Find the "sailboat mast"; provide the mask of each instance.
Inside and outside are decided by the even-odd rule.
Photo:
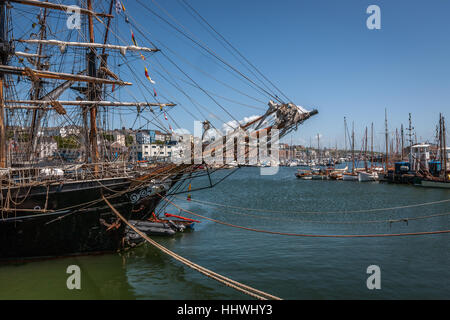
[[[373,144],[374,138],[373,133],[374,135],[373,126],[373,121],[371,124],[371,170],[373,167],[374,157],[374,153]]]
[[[386,152],[385,161],[386,171],[388,170],[389,152],[389,147],[388,126],[387,113],[387,109],[385,109],[385,136]]]
[[[321,164],[321,159],[322,161],[321,157],[320,146],[320,137],[318,133],[317,135],[318,151],[319,164]]]
[[[445,123],[445,119],[442,115],[442,136],[444,153],[443,154],[443,158],[444,176],[444,181],[447,182],[447,159],[446,140],[446,134]]]
[[[403,161],[404,155],[404,128],[402,123],[401,125],[401,161]]]
[[[366,125],[365,132],[365,138],[364,155],[364,161],[365,167],[366,173],[368,168],[367,164],[367,160],[368,138],[368,129]]]
[[[344,140],[345,146],[344,150],[346,154],[347,152],[347,126],[346,117],[344,117]]]
[[[354,139],[355,141],[354,132],[354,122],[352,122],[352,174],[355,170],[355,148]]]
[[[410,148],[409,161],[411,165],[412,163],[412,147],[413,143],[412,136],[412,129],[413,131],[412,124],[411,113],[409,113],[409,125],[408,130],[409,142]]]

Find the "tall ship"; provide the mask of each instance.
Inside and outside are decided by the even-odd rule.
[[[138,141],[136,132],[149,123],[155,126],[166,136],[178,137],[168,121],[168,116],[179,104],[158,94],[147,67],[137,69],[136,59],[144,65],[170,48],[159,48],[147,38],[145,28],[127,13],[123,2],[115,0],[89,0],[77,1],[77,7],[72,3],[31,0],[0,0],[0,209],[0,261],[110,252],[128,248],[125,227],[104,200],[104,198],[128,220],[145,221],[154,215],[155,209],[163,198],[191,190],[192,179],[226,167],[194,160],[194,151],[186,157],[193,161],[144,161],[144,142]],[[233,132],[240,131],[257,136],[262,129],[268,131],[279,130],[279,137],[286,135],[317,112],[304,109],[264,89],[270,99],[261,115],[230,125],[230,121],[222,121]],[[230,145],[226,138],[208,140],[208,132],[216,128],[213,124],[218,118],[200,111],[196,117],[203,123],[202,135],[198,139],[202,156],[208,148],[216,152],[225,145]],[[132,128],[124,128],[117,119],[125,115],[134,119]],[[196,85],[216,106],[222,106],[211,92]],[[232,142],[231,161],[238,162],[236,141]],[[134,31],[139,30],[141,38],[148,46],[138,45]],[[117,30],[130,27],[131,37],[126,38]],[[262,88],[241,72],[240,79]],[[160,74],[161,78],[173,79],[168,71]],[[223,108],[223,114],[235,119],[229,109]],[[143,9],[152,10],[145,3],[138,1]],[[116,134],[121,137],[119,142],[110,137]],[[122,75],[133,77],[134,83],[129,79],[122,79]],[[176,90],[188,95],[178,85]],[[187,73],[180,69],[182,75],[188,77]],[[189,6],[193,14],[199,13]],[[244,147],[246,156],[249,149]],[[194,140],[187,143],[194,145]]]

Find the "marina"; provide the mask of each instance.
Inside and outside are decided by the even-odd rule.
[[[286,299],[450,299],[448,259],[449,244],[447,235],[407,237],[346,239],[338,238],[303,238],[264,234],[237,229],[194,217],[203,221],[194,226],[194,231],[181,233],[173,237],[152,237],[168,248],[201,265]],[[424,189],[408,185],[367,183],[362,190],[360,184],[341,181],[302,181],[295,177],[296,168],[282,167],[276,176],[259,176],[259,168],[242,168],[240,175],[232,175],[211,192],[201,191],[192,193],[192,201],[187,201],[185,196],[177,196],[174,201],[180,207],[211,218],[252,228],[293,233],[342,234],[398,233],[437,230],[449,225],[448,203],[441,200],[450,198],[449,190],[440,189]],[[14,265],[0,265],[0,282],[11,289],[0,293],[1,298],[30,299],[249,299],[246,295],[215,282],[181,265],[148,244],[122,254],[67,258]],[[76,263],[88,277],[83,283],[83,291],[69,291],[59,284],[66,281],[65,267]],[[380,264],[388,271],[383,277],[383,289],[374,293],[365,287],[367,265]],[[175,214],[180,212],[174,207],[168,207],[166,211]],[[369,211],[387,207],[398,208],[382,211]],[[351,210],[359,211],[355,213],[342,213]],[[198,183],[207,183],[206,177]],[[434,204],[413,206],[425,203]]]

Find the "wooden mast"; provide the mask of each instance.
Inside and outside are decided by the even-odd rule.
[[[37,146],[37,140],[38,132],[42,116],[45,111],[39,110],[33,110],[32,121],[31,126],[30,151],[28,156],[28,160],[32,160],[35,155],[36,150]],[[38,78],[38,81],[33,81],[33,91],[31,95],[32,99],[37,100],[39,99],[40,94],[42,87],[42,82],[41,78]],[[47,12],[47,8],[45,8],[42,20],[40,19],[39,23],[41,24],[40,33],[40,40],[43,40],[46,36],[46,26]],[[43,47],[43,44],[41,43],[38,48],[38,57],[35,63],[35,69],[40,71],[41,67],[41,59]]]
[[[3,89],[4,76],[3,72],[0,72],[0,168],[7,168],[7,136],[6,132],[5,109]],[[3,65],[7,64],[9,55],[11,51],[10,44],[8,40],[8,36],[6,22],[6,1],[2,0],[0,2],[0,43],[1,47],[0,52],[0,58]]]
[[[107,22],[104,38],[103,44],[104,43],[106,46],[108,37],[110,27],[111,19],[112,18],[108,17]],[[113,14],[112,13],[113,7],[115,0],[111,0],[110,3],[109,11],[109,15]],[[105,54],[105,46],[102,50],[102,60]],[[105,63],[106,65],[106,60]]]
[[[90,133],[89,137],[91,150],[91,162],[95,163],[94,168],[94,173],[97,174],[98,172],[98,165],[99,155],[97,143],[97,106],[93,105],[90,109]],[[88,72],[89,76],[96,77],[96,53],[94,49],[90,49],[88,55]],[[95,83],[88,83],[88,100],[92,101],[97,100],[97,88]],[[93,19],[92,15],[88,15],[89,38],[91,43],[95,43],[94,32]],[[87,0],[87,9],[92,13],[92,0]]]
[[[3,75],[1,75],[0,78],[0,168],[6,168],[7,166],[7,147],[6,149],[7,143],[6,131],[5,118],[4,98],[3,93]]]
[[[401,161],[403,161],[404,157],[404,128],[402,123],[401,125]]]

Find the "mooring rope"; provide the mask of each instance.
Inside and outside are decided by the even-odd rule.
[[[232,224],[215,219],[210,218],[193,212],[182,208],[177,205],[163,196],[157,193],[163,200],[171,204],[178,209],[182,211],[213,222],[232,227],[254,232],[272,234],[288,236],[305,237],[330,238],[364,238],[387,237],[412,236],[425,235],[441,234],[450,233],[450,230],[446,230],[423,232],[400,233],[390,234],[373,234],[351,235],[331,235],[309,234],[302,234],[281,232],[271,231],[253,228],[237,225]]]
[[[401,206],[381,208],[367,209],[358,210],[340,211],[288,211],[272,210],[268,209],[254,208],[234,206],[217,203],[199,200],[191,199],[191,201],[213,206],[226,207],[224,208],[238,209],[248,211],[254,211],[272,213],[287,213],[310,214],[338,214],[361,213],[365,213],[383,211],[397,210],[431,205],[445,203],[450,202],[450,199],[447,199],[436,201],[416,204]],[[183,199],[175,195],[174,197],[181,199]]]
[[[354,224],[375,224],[390,223],[388,224],[403,222],[407,223],[410,221],[421,220],[440,217],[446,216],[450,216],[450,212],[438,213],[424,216],[410,217],[404,217],[392,219],[374,220],[357,220],[341,221],[319,220],[308,220],[295,218],[273,217],[246,213],[230,211],[228,213],[241,216],[245,216],[260,219],[273,220],[295,222],[307,223],[326,224],[349,225]]]
[[[248,295],[261,300],[273,299],[274,300],[281,300],[281,298],[275,296],[256,289],[223,276],[212,271],[199,265],[198,265],[166,248],[150,238],[147,235],[131,224],[119,213],[105,197],[103,194],[102,197],[105,202],[116,215],[127,225],[149,243],[163,252],[175,259],[183,263],[189,267],[227,286],[237,290]]]

